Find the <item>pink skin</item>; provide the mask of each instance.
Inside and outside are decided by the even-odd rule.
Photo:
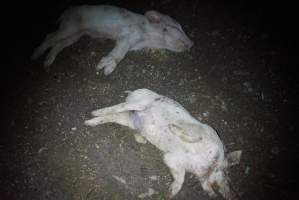
[[[48,34],[46,38],[40,46],[36,48],[31,59],[35,59],[42,55],[48,48],[51,48],[43,65],[47,67],[53,63],[58,53],[62,51],[66,47],[76,42],[81,36],[86,35],[95,38],[108,38],[116,41],[116,45],[109,54],[101,59],[96,68],[97,70],[104,69],[104,74],[109,75],[115,69],[117,65],[125,56],[128,51],[135,50],[139,50],[145,48],[151,48],[166,49],[177,52],[187,51],[193,46],[193,42],[186,36],[179,23],[170,17],[155,11],[148,11],[143,15],[137,14],[122,8],[111,6],[79,6],[68,9],[59,18],[60,24],[59,28],[56,32]]]
[[[224,147],[215,130],[209,126],[200,122],[191,116],[189,112],[185,109],[177,102],[147,89],[138,89],[129,94],[125,102],[109,107],[99,109],[92,112],[93,118],[84,122],[89,126],[96,126],[100,124],[111,123],[115,123],[135,129],[135,138],[137,142],[142,143],[149,142],[158,148],[163,154],[164,162],[168,167],[174,179],[170,187],[170,197],[174,196],[179,192],[183,185],[185,173],[188,172],[193,173],[199,180],[203,188],[210,196],[214,196],[218,193],[222,195],[225,199],[237,199],[236,193],[232,191],[229,185],[229,179],[224,172],[230,166],[238,163],[241,156],[241,151],[235,151],[225,155]]]

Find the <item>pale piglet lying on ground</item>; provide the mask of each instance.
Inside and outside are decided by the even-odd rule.
[[[185,172],[190,172],[196,175],[201,183],[203,189],[211,196],[215,196],[216,193],[220,193],[225,199],[234,199],[238,196],[229,188],[229,179],[224,172],[228,166],[239,163],[241,155],[241,151],[236,151],[224,156],[224,147],[220,139],[214,129],[209,126],[198,121],[189,114],[180,104],[173,100],[147,89],[138,89],[129,94],[125,102],[114,106],[93,111],[92,114],[95,118],[85,121],[85,125],[92,126],[111,122],[126,126],[136,130],[140,133],[135,135],[135,140],[142,143],[145,139],[161,150],[164,154],[164,162],[169,168],[174,180],[170,188],[170,196],[172,197],[178,193],[181,188],[184,181]]]
[[[54,61],[58,53],[62,51],[66,47],[77,41],[81,36],[86,35],[96,38],[108,38],[116,41],[116,45],[112,51],[106,56],[101,59],[96,68],[97,70],[104,69],[104,75],[110,74],[124,57],[129,50],[137,50],[145,48],[157,48],[168,49],[177,52],[188,50],[193,46],[193,42],[188,38],[182,29],[181,25],[169,16],[162,14],[157,11],[148,11],[143,15],[137,14],[122,8],[104,5],[100,6],[91,6],[85,5],[71,8],[67,10],[61,15],[59,28],[56,32],[49,34],[40,46],[33,52],[32,59],[36,59],[41,55],[49,48],[51,48],[44,63],[46,67],[51,65]]]

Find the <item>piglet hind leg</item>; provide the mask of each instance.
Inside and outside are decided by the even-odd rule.
[[[105,115],[93,118],[84,122],[85,125],[90,126],[96,126],[100,124],[111,123],[115,123],[120,125],[130,127],[128,128],[134,129],[134,126],[130,119],[129,114],[129,112],[120,112],[122,113],[117,113]]]
[[[35,49],[33,54],[31,57],[32,60],[34,60],[38,58],[40,56],[49,48],[54,46],[59,43],[60,43],[60,41],[68,38],[73,36],[78,31],[71,27],[68,27],[60,26],[60,28],[55,32],[48,34],[40,46],[39,46]]]
[[[52,39],[56,34],[56,32],[55,32],[48,34],[45,39],[40,46],[37,47],[34,51],[31,57],[31,60],[35,60],[43,54],[47,49],[53,45],[53,41]]]
[[[221,195],[224,199],[229,200],[236,200],[240,199],[238,195],[230,186],[229,182],[229,178],[225,175],[223,171],[219,170],[215,170],[217,171],[212,172],[208,179],[208,181],[207,183],[212,187],[215,192]]]
[[[50,66],[54,61],[58,53],[59,53],[66,47],[76,42],[81,36],[81,34],[75,34],[71,36],[58,42],[57,44],[52,47],[45,60],[44,65],[46,67]]]
[[[170,188],[170,193],[169,197],[171,198],[175,196],[180,190],[182,187],[184,181],[185,173],[185,169],[182,165],[181,160],[180,162],[180,157],[174,153],[169,153],[164,155],[164,161],[165,163],[168,167],[171,173],[174,180],[171,185]]]
[[[144,109],[144,105],[143,105],[136,103],[129,103],[125,102],[113,106],[100,109],[92,111],[92,116],[103,116],[111,114],[123,112],[130,111],[140,111]]]
[[[217,195],[214,191],[210,182],[205,178],[202,180],[200,179],[201,184],[203,189],[209,196],[209,197],[213,198],[217,196]]]

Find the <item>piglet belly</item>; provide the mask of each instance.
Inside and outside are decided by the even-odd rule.
[[[150,112],[138,112],[134,111],[136,112],[131,112],[131,113],[130,117],[135,128],[136,129],[140,132],[140,134],[159,149],[164,152],[173,152],[177,150],[182,146],[181,141],[170,132],[167,121],[165,121],[165,119],[157,117],[157,115],[152,115],[152,113]]]

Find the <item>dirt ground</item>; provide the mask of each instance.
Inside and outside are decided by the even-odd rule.
[[[150,144],[140,144],[135,142],[132,130],[113,124],[107,124],[92,128],[83,125],[84,120],[90,118],[90,111],[122,102],[126,96],[125,91],[141,88],[147,88],[174,99],[182,104],[195,118],[216,128],[228,152],[241,149],[243,153],[240,165],[230,168],[230,175],[234,188],[242,199],[291,199],[295,193],[296,179],[292,172],[295,163],[291,159],[298,159],[294,135],[296,124],[292,115],[298,108],[294,98],[298,91],[298,84],[291,66],[287,34],[275,35],[270,29],[263,29],[259,16],[244,9],[247,5],[235,4],[205,3],[201,1],[191,1],[187,3],[183,1],[150,1],[151,3],[128,4],[126,7],[137,12],[143,12],[152,8],[157,8],[178,20],[195,44],[191,51],[182,53],[175,53],[168,51],[142,51],[130,52],[111,75],[106,77],[101,73],[97,75],[94,70],[97,62],[113,48],[113,41],[84,37],[60,53],[48,72],[42,66],[44,57],[33,63],[28,59],[34,47],[39,44],[47,32],[54,30],[54,14],[39,27],[45,27],[48,22],[51,26],[31,35],[28,40],[21,36],[12,43],[16,49],[10,48],[7,52],[8,66],[12,70],[2,74],[2,125],[0,149],[1,164],[0,191],[0,199],[69,199],[80,200],[111,199],[120,200],[143,199],[167,199],[167,194],[172,178],[162,159],[160,151]],[[183,188],[174,199],[209,199],[194,176],[187,173]],[[30,35],[32,24],[25,36]],[[126,6],[124,2],[115,5]],[[20,43],[25,45],[19,48]]]

